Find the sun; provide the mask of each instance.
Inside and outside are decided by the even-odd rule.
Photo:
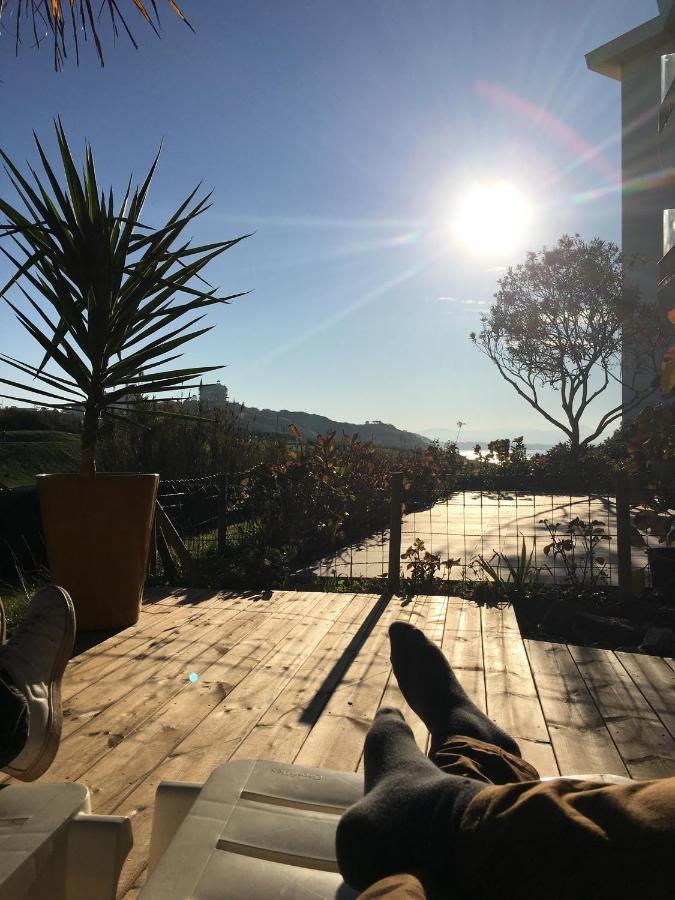
[[[494,182],[474,185],[459,200],[452,224],[453,233],[463,245],[477,255],[505,254],[513,250],[522,238],[532,215],[532,209],[524,194],[514,185],[508,182]]]

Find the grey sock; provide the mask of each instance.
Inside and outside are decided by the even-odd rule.
[[[400,688],[407,702],[423,721],[434,739],[455,735],[471,737],[493,744],[518,756],[522,755],[514,739],[484,714],[468,697],[440,649],[434,644],[417,628],[404,622],[393,622],[389,629],[392,667]]]
[[[364,755],[365,769],[365,797],[345,813],[337,827],[336,846],[338,864],[345,881],[360,891],[387,875],[413,871],[443,882],[452,877],[453,843],[463,813],[470,800],[486,786],[467,778],[443,774],[417,747],[412,732],[397,709],[380,709],[366,738]]]

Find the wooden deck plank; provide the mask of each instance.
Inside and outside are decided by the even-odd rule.
[[[159,597],[144,606],[139,623],[71,661],[64,676],[64,732],[59,754],[42,781],[81,780],[91,787],[94,812],[119,812],[132,816],[135,845],[122,877],[121,889],[132,900],[143,883],[155,790],[160,780],[205,780],[215,766],[231,758],[252,757],[351,770],[359,768],[365,734],[379,705],[401,706],[422,748],[426,743],[426,729],[406,706],[390,669],[388,624],[398,618],[414,622],[443,649],[472,700],[518,739],[525,756],[544,774],[606,771],[643,778],[675,773],[675,664],[665,659],[522,640],[513,611],[482,609],[466,599],[418,596],[407,601],[363,595],[275,592],[254,595],[214,594],[202,591]],[[186,679],[192,669],[200,675],[196,685]]]
[[[180,742],[116,805],[113,812],[134,816],[134,846],[125,864],[120,883],[122,893],[137,880],[146,864],[150,837],[152,804],[157,785],[162,780],[205,780],[217,765],[227,761],[310,655],[349,600],[349,595],[332,595],[320,595],[319,615],[312,615],[313,607],[296,611],[296,619],[290,628],[280,629],[278,621],[266,629],[267,653],[256,659],[247,679],[240,679],[237,686],[227,693],[225,701],[218,707],[214,706]],[[253,656],[250,648],[246,657]]]
[[[230,628],[240,624],[242,615],[249,620],[257,619],[264,614],[250,609],[226,606],[221,609],[207,609],[198,614],[194,613],[182,623],[177,622],[167,634],[139,650],[137,656],[132,656],[126,665],[111,670],[106,677],[98,679],[65,699],[63,704],[64,722],[62,739],[67,737],[91,720],[115,705],[122,706],[126,701],[131,705],[137,705],[137,692],[139,687],[151,680],[162,676],[178,655],[186,659],[185,652],[194,644],[195,656],[199,655],[206,632],[214,625],[218,625],[223,635],[227,634]],[[67,680],[77,679],[77,673]]]
[[[73,698],[80,702],[90,691],[94,694],[89,705],[79,706],[78,719],[81,726],[63,740],[51,770],[51,776],[72,780],[83,778],[89,769],[151,717],[156,716],[186,685],[188,675],[195,667],[201,672],[217,662],[240,640],[257,627],[261,620],[261,614],[253,611],[237,610],[233,618],[229,609],[221,613],[222,621],[216,613],[205,611],[204,617],[183,640],[171,643],[172,654],[164,663],[146,669],[141,662],[133,676],[110,678]],[[125,693],[112,703],[108,702],[121,688]],[[67,706],[65,712],[74,712]]]
[[[449,598],[442,644],[442,649],[464,689],[476,705],[484,712],[486,711],[486,695],[481,615],[480,607],[468,599]]]
[[[296,759],[298,764],[350,771],[357,770],[362,750],[365,735],[380,704],[390,671],[388,625],[397,618],[408,622],[412,617],[414,603],[405,604],[393,597],[370,633],[344,678],[336,687],[319,720],[307,739]]]
[[[297,626],[299,615],[291,609],[292,599],[288,598],[255,623],[255,627],[240,637],[228,651],[200,673],[198,682],[184,684],[183,688],[171,701],[87,770],[83,782],[91,786],[94,809],[99,812],[110,812],[119,807],[129,793],[188,737],[192,731],[231,695],[278,645],[286,641]],[[321,594],[302,607],[309,628],[316,624],[311,615],[313,608],[321,602]]]
[[[69,662],[69,678],[64,682],[62,697],[66,700],[115,671],[127,665],[131,659],[136,659],[144,652],[151,653],[155,646],[161,646],[165,640],[170,640],[172,631],[200,618],[204,611],[219,603],[218,595],[213,595],[198,605],[162,607],[158,605],[143,609],[143,616],[138,623],[90,649]],[[237,598],[226,602],[234,608],[244,609],[248,601]],[[284,594],[280,592],[273,602],[282,602]]]
[[[542,776],[559,774],[548,731],[525,649],[513,608],[507,607],[502,609],[481,607],[481,615],[486,691],[487,713],[498,724],[513,736],[519,743],[523,757],[534,765]]]
[[[88,721],[105,708],[106,702],[111,704],[132,692],[135,686],[147,676],[152,678],[152,673],[146,668],[151,659],[164,663],[168,655],[184,648],[186,633],[199,634],[206,613],[223,608],[223,596],[217,593],[193,590],[190,602],[184,603],[185,593],[171,595],[172,604],[158,611],[159,604],[143,604],[139,622],[71,660],[65,672],[61,690],[63,709],[62,744],[56,762],[65,751],[65,742],[70,734],[87,725]],[[238,596],[225,598],[228,616],[253,607],[251,601]],[[117,725],[111,729],[104,723],[100,736],[107,747],[106,729],[112,735],[121,733]],[[288,592],[277,592],[272,600],[274,604],[282,603]],[[50,768],[50,775],[57,771],[68,771],[67,764],[64,769]],[[10,780],[8,775],[0,777],[0,784]],[[125,708],[123,715],[132,712]],[[78,777],[71,774],[69,780]]]
[[[616,652],[617,657],[646,699],[671,736],[675,739],[675,672],[664,659],[647,655],[622,652]]]
[[[297,671],[294,678],[284,689],[235,751],[232,759],[257,758],[292,763],[319,717],[333,689],[356,654],[356,649],[352,649],[359,626],[377,601],[375,597],[368,595],[354,595],[342,613],[314,649],[310,656]]]
[[[447,597],[430,597],[420,596],[415,599],[419,607],[419,613],[415,618],[414,624],[423,631],[428,638],[440,647],[442,642],[447,606]],[[412,730],[419,747],[425,752],[428,745],[428,731],[424,724],[408,705],[401,692],[393,672],[391,670],[381,699],[378,707],[396,707],[400,709]],[[359,769],[362,769],[362,754],[359,763]]]
[[[567,647],[561,644],[527,640],[525,644],[560,773],[570,775],[592,772],[627,775],[627,770],[610,734]]]
[[[637,779],[648,779],[675,775],[675,742],[624,668],[612,652],[582,647],[570,646],[570,651],[599,710],[631,776]]]

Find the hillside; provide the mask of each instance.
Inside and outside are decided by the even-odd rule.
[[[303,439],[311,440],[320,435],[334,430],[341,441],[343,432],[350,436],[358,434],[363,441],[371,441],[379,447],[391,449],[408,449],[429,444],[429,439],[417,434],[401,430],[390,424],[379,422],[372,422],[359,424],[347,422],[336,421],[324,416],[299,411],[259,409],[243,406],[237,403],[228,403],[229,408],[232,414],[241,427],[254,433],[265,434],[274,434],[291,437],[291,425],[295,425]]]
[[[0,434],[0,485],[7,487],[35,484],[35,473],[75,473],[79,470],[80,448],[80,439],[78,435],[55,431],[7,431]]]

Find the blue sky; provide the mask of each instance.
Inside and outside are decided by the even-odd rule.
[[[157,225],[198,181],[214,191],[213,205],[194,236],[212,241],[255,230],[255,235],[211,265],[210,279],[228,292],[253,290],[249,296],[211,314],[214,330],[185,354],[186,363],[227,363],[221,376],[235,398],[258,407],[301,409],[355,422],[376,418],[416,431],[451,427],[461,418],[467,437],[525,434],[535,441],[544,437],[547,423],[518,398],[468,340],[494,291],[501,268],[569,231],[619,241],[619,84],[587,70],[583,54],[658,13],[655,0],[363,0],[228,0],[183,2],[197,33],[193,34],[165,11],[160,41],[138,21],[139,53],[122,39],[116,47],[107,39],[106,67],[101,70],[90,47],[80,65],[55,75],[49,48],[36,53],[28,43],[17,60],[7,20],[0,35],[0,145],[14,160],[33,159],[32,130],[54,151],[52,118],[61,115],[74,150],[91,141],[101,183],[121,186],[131,172],[142,176],[162,139],[164,147],[146,218]],[[475,180],[513,182],[534,207],[523,237],[508,253],[470,254],[448,228],[463,190]],[[0,308],[0,351],[34,360],[39,355],[5,306]],[[0,173],[0,194],[10,200],[11,188]]]

